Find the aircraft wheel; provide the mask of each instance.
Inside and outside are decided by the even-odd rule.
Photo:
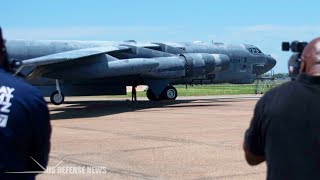
[[[169,86],[165,88],[162,93],[162,99],[171,100],[175,100],[177,98],[178,94],[176,88],[172,86]]]
[[[158,101],[159,100],[151,89],[148,89],[146,95],[147,93],[147,98],[151,101]]]
[[[64,103],[64,96],[62,92],[60,95],[58,91],[55,91],[51,94],[50,99],[51,103],[53,103],[55,105],[62,105],[60,104]]]

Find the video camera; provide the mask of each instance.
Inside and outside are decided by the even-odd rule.
[[[300,70],[301,62],[301,55],[304,49],[308,44],[308,42],[293,41],[292,43],[288,42],[283,42],[282,45],[282,51],[290,51],[294,53],[290,58],[288,62],[288,65],[289,75],[292,79],[299,74]]]

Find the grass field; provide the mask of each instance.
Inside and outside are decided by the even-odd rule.
[[[241,94],[254,94],[255,92],[255,86],[253,85],[205,85],[201,86],[198,86],[188,87],[188,89],[185,88],[185,86],[177,86],[178,94],[181,96],[192,96],[219,95]]]
[[[195,86],[197,85],[192,86],[188,86],[187,90],[185,86],[186,85],[178,85],[174,87],[176,87],[178,92],[178,96],[197,96],[218,95],[223,95],[244,94],[255,94],[256,86],[255,84],[242,85],[224,84],[218,84],[216,85],[201,85]],[[146,96],[146,92],[138,92],[137,95],[139,97],[144,97]],[[128,93],[127,97],[131,97],[131,93]],[[264,91],[267,91],[271,88],[265,88]]]

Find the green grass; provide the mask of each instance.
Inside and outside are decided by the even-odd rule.
[[[205,85],[201,86],[198,86],[188,87],[188,89],[185,88],[185,86],[178,86],[176,87],[179,95],[182,96],[197,96],[216,95],[221,95],[240,94],[253,94],[255,91],[255,86],[253,85]]]
[[[225,95],[246,94],[255,94],[256,87],[255,84],[243,85],[223,84],[218,84],[216,85],[201,85],[195,86],[197,85],[192,86],[188,86],[187,90],[185,86],[186,85],[178,85],[174,87],[176,87],[178,92],[178,96],[199,96],[220,95]],[[144,97],[146,96],[146,92],[138,92],[137,95],[139,97]],[[131,97],[131,93],[128,93],[127,97]]]

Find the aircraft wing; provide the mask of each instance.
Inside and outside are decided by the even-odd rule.
[[[31,59],[24,60],[22,63],[23,68],[24,67],[29,66],[37,66],[53,64],[63,62],[74,60],[81,58],[97,55],[104,54],[112,52],[123,51],[130,49],[129,47],[121,46],[104,46],[102,47],[98,47],[82,49],[64,52],[40,57]]]

